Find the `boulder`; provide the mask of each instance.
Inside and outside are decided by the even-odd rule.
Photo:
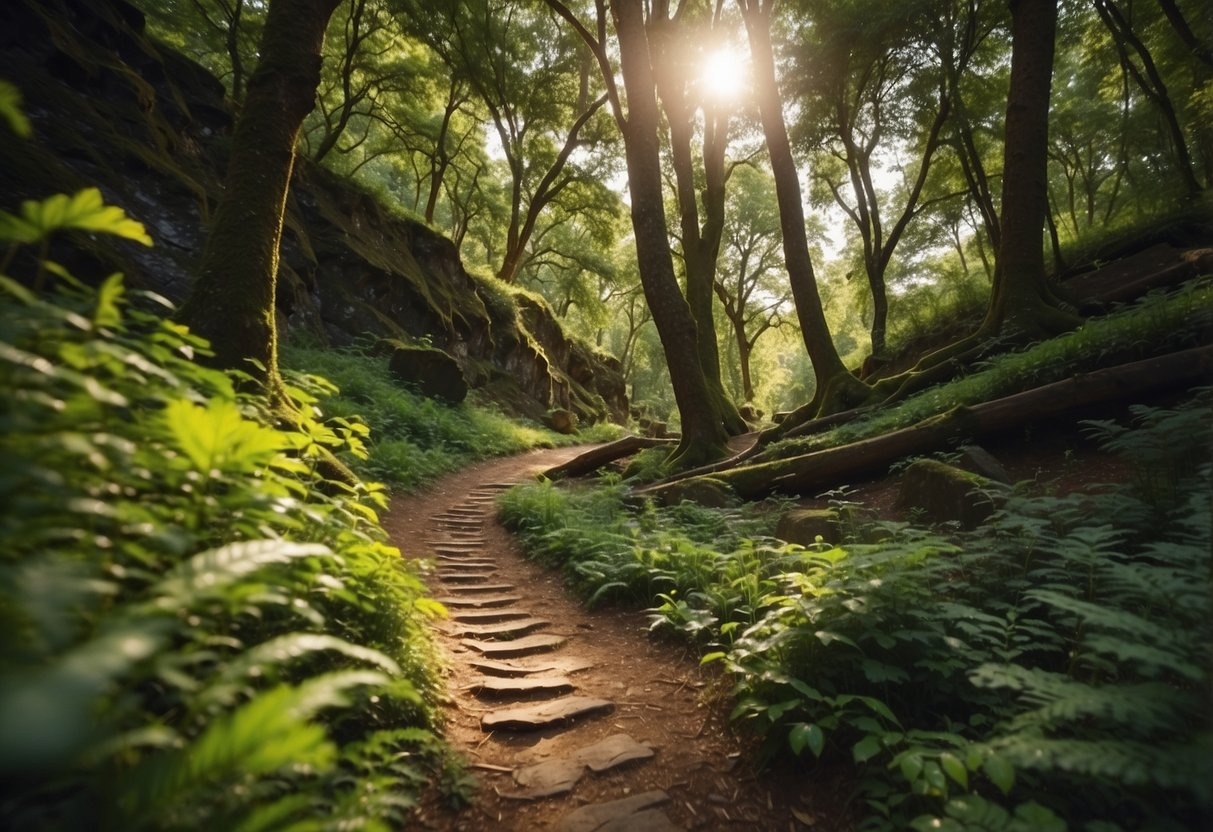
[[[763,416],[763,412],[752,405],[748,403],[743,405],[739,409],[739,413],[746,422],[755,423],[761,420]]]
[[[414,387],[425,396],[436,398],[452,404],[458,404],[467,397],[468,385],[459,366],[451,356],[437,348],[415,347],[396,347],[389,360],[389,369],[397,379]]]
[[[775,535],[779,539],[805,546],[809,546],[820,541],[832,544],[841,543],[841,525],[838,511],[834,509],[820,509],[801,508],[790,510],[781,516],[778,522]]]
[[[961,447],[962,455],[959,461],[959,467],[1000,483],[1011,484],[1013,480],[1009,473],[999,460],[983,448],[975,445]]]
[[[578,428],[578,420],[576,414],[566,409],[553,409],[546,414],[544,420],[545,425],[554,431],[566,435],[570,435],[576,433]]]
[[[704,477],[697,477],[680,482],[675,482],[662,492],[662,501],[667,505],[674,505],[686,501],[710,508],[727,508],[737,506],[741,501],[728,486],[719,481]]]
[[[991,493],[1003,487],[992,479],[932,459],[922,459],[911,464],[903,476],[898,504],[902,507],[922,510],[932,523],[956,522],[964,529],[973,529],[990,517],[997,507],[997,497]]]

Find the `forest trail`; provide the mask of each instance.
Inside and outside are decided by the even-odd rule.
[[[407,558],[426,558],[433,566],[427,579],[434,594],[448,606],[451,618],[437,624],[447,664],[447,739],[463,754],[480,782],[471,807],[457,813],[434,805],[423,810],[421,826],[437,830],[529,830],[657,832],[667,830],[826,830],[837,828],[837,797],[820,804],[802,779],[791,789],[767,772],[760,779],[744,762],[743,742],[727,728],[727,690],[716,672],[699,668],[696,650],[650,639],[645,614],[632,610],[587,611],[566,589],[561,574],[524,560],[511,536],[495,519],[494,499],[503,489],[584,452],[585,447],[541,451],[486,463],[445,478],[424,495],[397,499],[383,523]]]

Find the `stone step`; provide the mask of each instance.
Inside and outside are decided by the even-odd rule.
[[[454,539],[445,537],[437,540],[431,539],[424,541],[435,552],[445,551],[455,553],[484,550],[488,544],[484,539],[476,540]]]
[[[587,770],[601,773],[631,762],[650,759],[656,754],[650,745],[638,742],[627,734],[615,734],[573,752],[566,756],[556,757],[516,769],[513,775],[515,783],[524,790],[507,796],[522,799],[535,799],[563,794],[571,791]]]
[[[468,624],[487,624],[529,618],[533,617],[531,612],[519,609],[500,609],[502,610],[479,611],[457,611],[452,613],[450,617],[453,621]]]
[[[443,514],[434,516],[439,517],[479,518],[484,518],[487,512],[481,507],[477,506],[467,507],[459,506],[455,506],[447,509]]]
[[[529,662],[513,662],[482,658],[469,660],[468,665],[473,669],[486,675],[513,678],[545,673],[553,673],[567,675],[590,669],[595,665],[588,660],[572,656],[545,656]]]
[[[681,828],[676,825],[657,807],[669,802],[670,798],[664,791],[656,790],[613,801],[587,805],[573,811],[558,820],[552,828],[556,832],[680,832]]]
[[[514,639],[550,625],[550,621],[538,618],[525,618],[516,620],[482,624],[471,624],[461,622],[455,625],[461,634],[465,636],[498,640]]]
[[[449,557],[460,557],[464,558],[478,556],[486,550],[486,544],[460,544],[440,543],[430,545],[430,549],[437,555],[445,555]]]
[[[442,570],[484,574],[497,570],[497,564],[495,560],[489,558],[469,556],[446,556],[446,559],[437,563],[438,570]]]
[[[503,595],[470,595],[438,597],[434,599],[445,606],[453,608],[484,608],[505,607],[523,600],[520,595],[501,594]]]
[[[615,706],[608,700],[582,696],[569,696],[552,701],[492,711],[482,717],[481,724],[483,731],[534,731],[553,726],[562,725],[578,718],[612,710]]]
[[[468,556],[445,555],[436,557],[439,569],[459,569],[465,571],[489,571],[497,568],[497,563],[495,559],[482,557]]]
[[[436,575],[443,583],[461,585],[467,585],[484,584],[488,582],[496,570],[491,570],[489,574],[478,572],[439,570]]]
[[[502,583],[482,583],[480,584],[473,584],[461,585],[451,590],[463,594],[490,593],[499,592],[508,592],[516,589],[515,585]]]
[[[474,639],[462,639],[461,644],[474,650],[486,657],[499,659],[521,657],[557,649],[566,643],[566,637],[550,634],[535,634],[508,641],[482,641]]]
[[[510,699],[534,698],[541,695],[555,696],[570,692],[576,687],[566,676],[529,676],[516,679],[510,679],[495,677],[484,677],[475,681],[467,689],[481,698]]]

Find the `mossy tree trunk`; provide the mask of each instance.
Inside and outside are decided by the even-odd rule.
[[[632,203],[631,211],[643,290],[661,339],[682,424],[682,439],[672,459],[678,464],[693,465],[724,455],[727,436],[716,399],[712,396],[699,359],[697,327],[675,276],[666,225],[657,128],[659,120],[648,39],[641,0],[622,0],[612,5],[628,109],[626,120],[622,123]]]
[[[1018,338],[1048,335],[1072,328],[1078,319],[1060,306],[1046,276],[1043,247],[1043,233],[1048,206],[1047,185],[1048,140],[1048,117],[1057,13],[1056,0],[1011,0],[1012,22],[1012,64],[1006,118],[1000,243],[992,299],[978,337],[1001,335]]]
[[[340,0],[272,0],[265,24],[259,62],[248,83],[246,98],[234,131],[223,197],[214,216],[192,293],[178,313],[178,319],[211,341],[217,366],[248,371],[266,383],[272,397],[279,394],[275,293],[285,205],[294,162],[296,139],[303,120],[313,108],[320,77],[322,44],[327,23]],[[248,362],[257,361],[263,370]]]
[[[745,23],[750,46],[760,117],[769,153],[780,212],[785,260],[797,314],[816,379],[815,414],[825,415],[860,404],[870,396],[870,390],[847,370],[836,350],[825,317],[809,253],[799,178],[791,150],[775,73],[770,31],[774,0],[737,0]]]
[[[696,325],[699,362],[711,395],[715,399],[726,431],[734,435],[749,429],[723,385],[714,313],[714,287],[721,243],[724,231],[727,172],[726,148],[731,117],[725,105],[696,107],[689,88],[691,80],[685,59],[685,33],[678,32],[679,21],[663,17],[649,23],[657,89],[666,118],[678,211],[681,245],[686,278],[686,299]],[[698,187],[693,148],[697,115],[701,110],[702,114],[702,191]],[[702,218],[699,209],[700,198],[703,205]]]

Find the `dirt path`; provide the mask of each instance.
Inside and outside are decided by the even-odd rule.
[[[727,698],[719,678],[698,666],[696,651],[650,639],[643,612],[587,611],[565,590],[560,575],[524,560],[507,532],[495,520],[494,500],[504,487],[575,456],[581,449],[558,449],[489,462],[444,479],[426,495],[396,500],[384,524],[406,556],[429,559],[435,567],[428,583],[450,609],[451,619],[439,625],[448,661],[448,739],[465,755],[481,782],[473,807],[457,813],[429,807],[420,822],[434,830],[538,830],[648,832],[655,830],[825,830],[837,828],[837,797],[827,797],[806,774],[757,777],[744,761],[742,743],[727,727]]]

